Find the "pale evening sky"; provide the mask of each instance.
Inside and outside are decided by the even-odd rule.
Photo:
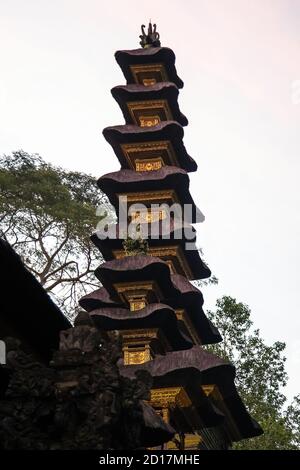
[[[140,24],[151,19],[158,24],[162,45],[170,47],[176,52],[178,73],[185,83],[179,99],[181,109],[191,122],[185,130],[185,145],[198,164],[198,172],[191,175],[191,193],[206,217],[205,223],[198,225],[198,241],[210,266],[219,279],[219,286],[204,288],[206,307],[213,307],[216,298],[226,293],[251,306],[255,324],[269,343],[278,340],[287,342],[289,383],[287,392],[290,397],[300,391],[300,314],[299,275],[300,196],[299,185],[300,161],[300,0],[214,0],[156,1],[146,2],[111,0],[107,2],[96,0],[0,0],[0,154],[19,149],[39,153],[49,162],[98,176],[119,169],[118,161],[100,133],[105,126],[123,124],[121,112],[109,93],[112,86],[126,83],[113,55],[117,49],[137,49]]]

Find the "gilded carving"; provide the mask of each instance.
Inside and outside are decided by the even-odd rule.
[[[137,349],[125,347],[124,350],[124,364],[127,365],[141,364],[147,362],[152,359],[151,355],[150,350],[149,348],[139,349]]]
[[[150,328],[146,329],[122,330],[118,331],[122,339],[123,347],[124,364],[140,364],[148,361],[152,359],[156,353],[163,354],[171,349],[169,344],[166,338],[160,329],[156,328]]]
[[[131,220],[135,222],[136,223],[152,223],[157,222],[166,218],[167,215],[165,210],[154,210],[149,209],[146,211],[138,211],[131,214]]]
[[[142,80],[142,84],[145,86],[151,86],[156,84],[157,82],[155,78],[143,78]]]
[[[139,163],[143,161],[150,161],[155,159],[160,160],[162,166],[166,165],[170,165],[179,166],[173,147],[170,141],[166,140],[167,141],[161,141],[145,142],[126,144],[121,144],[121,148],[124,155],[130,167],[139,171],[144,171],[142,170],[137,170],[135,162]]]
[[[148,100],[142,101],[127,102],[127,106],[132,119],[134,123],[142,127],[150,127],[158,124],[160,121],[173,120],[173,117],[170,109],[167,100]]]
[[[145,302],[145,304],[152,302],[158,301],[162,298],[162,294],[156,282],[154,281],[136,281],[138,282],[117,283],[113,284],[114,289],[119,296],[121,300],[129,305],[131,301],[135,301],[136,300]],[[113,253],[116,258],[121,258],[125,256],[125,252],[122,250]]]
[[[154,191],[150,191],[137,192],[127,193],[118,193],[117,196],[121,198],[127,197],[127,203],[130,204],[140,203],[147,204],[161,204],[166,203],[171,205],[175,203],[179,203],[179,201],[176,192],[173,190],[158,190]]]
[[[176,406],[182,408],[191,406],[191,401],[183,387],[166,387],[168,388],[151,389],[151,393],[150,402],[153,407],[161,409],[166,408],[170,409]]]
[[[138,64],[136,65],[131,65],[130,68],[135,82],[139,84],[143,84],[145,86],[149,86],[159,82],[165,81],[169,81],[165,68],[163,64]]]
[[[147,159],[143,160],[145,161],[137,160],[135,162],[136,167],[135,168],[137,172],[151,171],[155,171],[161,169],[163,165],[163,162],[160,156],[159,158]]]
[[[146,301],[144,300],[129,300],[130,304],[130,311],[138,311],[142,309],[146,306]]]
[[[138,116],[138,124],[142,127],[152,127],[158,125],[160,122],[160,117],[156,115],[157,116]]]

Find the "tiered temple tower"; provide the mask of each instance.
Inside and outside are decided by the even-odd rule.
[[[190,193],[188,172],[196,171],[197,165],[187,152],[183,143],[183,128],[188,122],[186,117],[180,112],[177,99],[183,84],[176,71],[173,50],[161,46],[156,28],[150,24],[147,34],[142,26],[141,49],[117,52],[115,57],[127,81],[127,85],[117,86],[111,90],[123,113],[126,124],[104,129],[103,133],[121,164],[120,171],[104,175],[99,179],[98,184],[118,213],[135,227],[143,237],[150,227],[156,227],[156,232],[135,242],[120,223],[110,227],[106,234],[96,233],[91,237],[106,261],[94,272],[102,284],[101,288],[82,298],[79,303],[93,318],[99,328],[119,331],[122,338],[124,359],[120,367],[124,376],[133,376],[138,369],[147,369],[153,377],[150,403],[177,431],[177,438],[164,446],[168,449],[226,449],[235,441],[261,434],[261,428],[248,414],[234,386],[235,370],[233,365],[204,350],[201,346],[222,341],[220,333],[204,314],[202,293],[190,281],[209,277],[211,273],[195,248],[195,231],[191,224],[197,222],[202,215],[195,205]],[[189,207],[188,217],[182,217],[183,207]],[[140,244],[146,253],[133,248]],[[127,201],[129,212],[123,204]]]

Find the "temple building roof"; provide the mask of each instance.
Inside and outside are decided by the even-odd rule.
[[[156,285],[157,284],[164,297],[173,296],[176,291],[171,281],[169,268],[167,264],[159,258],[150,256],[140,255],[135,256],[130,256],[105,262],[96,269],[95,274],[113,298],[116,298],[117,294],[114,284],[118,283],[138,282],[155,280]]]
[[[182,213],[184,209],[184,205],[190,205],[190,211],[187,222],[192,223],[203,221],[204,217],[200,210],[195,205],[189,191],[189,178],[187,173],[183,170],[179,168],[171,166],[164,166],[160,169],[155,171],[138,172],[133,170],[122,170],[104,175],[98,181],[99,188],[107,195],[111,203],[115,208],[117,212],[119,208],[119,195],[127,196],[128,204],[131,202],[139,202],[143,204],[149,200],[149,204],[153,203],[160,204],[168,201],[164,201],[162,191],[164,189],[174,191],[174,195],[169,195],[169,205],[178,202],[182,207]],[[147,200],[147,192],[149,196]],[[129,195],[128,193],[134,193]]]
[[[220,380],[227,385],[235,379],[235,369],[232,364],[217,356],[204,350],[201,346],[195,346],[185,351],[173,351],[162,356],[158,356],[152,361],[143,364],[144,368],[150,372],[153,377],[160,377],[162,378],[169,374],[173,374],[174,376],[178,373],[180,377],[178,384],[185,383],[184,376],[179,371],[189,368],[194,369],[201,373],[201,384],[205,384],[205,378],[203,382],[202,374],[206,371],[211,372],[212,383]],[[134,376],[136,370],[142,367],[142,365],[132,365],[122,368],[122,374],[130,376]],[[218,378],[220,371],[221,373],[221,378]],[[222,365],[222,369],[216,369]],[[167,383],[164,379],[164,384],[167,385]]]
[[[203,298],[202,293],[181,275],[171,275],[171,281],[178,292],[172,298],[158,298],[159,301],[170,306],[175,310],[179,311],[177,314],[177,320],[185,334],[190,337],[191,333],[190,329],[192,328],[192,338],[194,330],[200,341],[201,344],[211,344],[219,342],[223,339],[218,330],[206,316],[202,308],[203,302]],[[123,308],[127,306],[125,301],[112,299],[105,288],[102,287],[82,297],[79,301],[80,306],[92,314],[96,311],[104,309],[108,307],[110,310]],[[189,321],[191,321],[191,326]]]
[[[183,81],[178,77],[175,66],[175,54],[170,48],[164,47],[150,47],[148,48],[141,48],[133,50],[121,50],[116,52],[115,55],[116,60],[120,67],[128,84],[137,83],[144,84],[149,82],[149,77],[154,78],[156,82],[165,81],[173,82],[178,88],[183,88]]]
[[[181,371],[194,369],[200,373],[202,390],[206,393],[207,397],[225,416],[225,421],[229,419],[227,414],[229,413],[234,422],[232,440],[238,440],[253,437],[262,434],[262,430],[256,421],[251,418],[244,405],[237,391],[234,383],[235,373],[235,369],[233,365],[217,356],[206,351],[200,346],[195,346],[190,349],[178,352],[174,351],[162,356],[157,356],[153,360],[141,365],[137,365],[121,366],[121,373],[129,377],[134,375],[136,370],[143,368],[150,372],[154,379],[154,384],[160,387],[164,387],[174,385],[177,377],[178,384],[184,384],[184,378],[186,373],[182,375]]]
[[[163,121],[152,127],[141,127],[137,125],[125,125],[108,127],[103,130],[104,137],[113,148],[122,168],[126,168],[137,169],[137,160],[140,165],[145,159],[147,163],[149,159],[158,156],[162,161],[162,165],[178,166],[189,172],[196,171],[197,165],[195,161],[188,155],[182,140],[183,139],[184,131],[181,125],[174,121]]]
[[[184,334],[181,330],[174,310],[168,306],[161,303],[151,303],[140,310],[132,312],[128,309],[122,308],[105,308],[94,310],[89,313],[96,325],[100,328],[106,330],[128,330],[149,329],[153,328],[161,330],[171,349],[180,350],[190,348],[193,344]]]
[[[145,127],[152,126],[162,121],[176,121],[183,126],[188,125],[188,120],[180,111],[177,99],[179,92],[177,86],[170,82],[162,82],[146,87],[140,84],[124,85],[116,86],[111,91],[112,95],[119,105],[122,111],[126,124],[136,124]]]
[[[6,241],[0,239],[0,283],[1,287],[0,306],[0,339],[10,335],[19,338],[24,344],[28,346],[40,357],[44,359],[49,359],[54,349],[58,347],[60,330],[61,331],[71,327],[69,320],[65,317],[61,311],[54,303],[44,289],[36,279],[26,268],[23,264],[19,256]]]

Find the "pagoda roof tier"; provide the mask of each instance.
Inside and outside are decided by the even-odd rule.
[[[214,354],[206,352],[201,346],[194,346],[184,351],[176,351],[168,352],[166,355],[156,356],[153,360],[143,364],[121,366],[122,374],[130,376],[134,376],[135,372],[142,367],[149,371],[155,380],[154,386],[159,386],[163,387],[171,386],[171,381],[175,385],[184,385],[188,383],[187,375],[181,371],[187,369],[196,370],[195,374],[199,377],[199,384],[203,385],[206,383],[202,373],[213,370],[213,375],[210,383],[215,383],[216,380],[225,382],[228,386],[228,378],[232,385],[235,375],[235,369],[232,364]],[[176,379],[174,383],[174,376]]]
[[[116,60],[120,67],[128,84],[137,83],[145,84],[150,77],[155,79],[157,82],[164,81],[169,81],[174,83],[179,88],[183,88],[183,81],[178,77],[175,66],[175,54],[170,48],[164,47],[151,47],[149,48],[141,48],[133,50],[121,50],[116,52],[115,55]]]
[[[202,389],[202,375],[200,371],[194,367],[191,367],[180,360],[184,351],[167,352],[164,356],[156,356],[153,360],[135,365],[119,365],[120,371],[123,376],[131,378],[135,377],[135,373],[140,370],[146,370],[151,373],[153,381],[151,392],[151,405],[155,407],[155,402],[160,400],[166,391],[166,406],[170,395],[182,392],[187,398],[185,405],[182,407],[175,402],[172,407],[171,420],[172,426],[176,416],[176,425],[180,420],[180,430],[185,433],[194,432],[203,428],[220,425],[224,420],[224,415],[207,397]],[[169,360],[171,354],[175,363],[177,358],[179,358],[178,367],[173,363],[168,370]],[[176,403],[175,409],[173,407]]]
[[[90,312],[93,310],[109,307],[123,308],[124,302],[115,300],[111,298],[109,292],[103,287],[102,287],[80,298],[79,303],[82,308],[88,312]]]
[[[162,82],[146,87],[140,84],[124,85],[116,86],[111,91],[113,97],[119,105],[122,111],[126,124],[136,124],[142,126],[152,126],[162,121],[176,121],[183,126],[188,125],[188,120],[180,111],[177,99],[178,99],[179,89],[171,82]]]
[[[188,281],[184,276],[177,274],[172,274],[171,279],[178,292],[176,296],[168,299],[164,299],[164,302],[176,309],[183,308],[187,313],[193,324],[202,344],[213,344],[222,341],[222,338],[218,330],[207,317],[202,308],[203,302],[203,296],[200,290]]]
[[[197,171],[197,164],[188,154],[182,140],[184,135],[183,127],[175,121],[165,121],[151,127],[142,127],[135,125],[125,125],[108,127],[103,130],[104,137],[113,148],[122,168],[130,168],[136,170],[141,163],[152,161],[156,158],[164,166],[169,165],[180,167],[189,172]]]
[[[194,369],[200,373],[201,377],[201,387],[211,402],[225,415],[229,413],[234,422],[231,439],[236,442],[241,439],[253,437],[260,435],[263,431],[256,421],[251,418],[244,405],[237,391],[234,383],[235,373],[235,369],[233,365],[213,354],[207,352],[200,346],[195,346],[187,350],[170,352],[163,356],[157,356],[153,360],[140,365],[129,365],[121,367],[121,373],[126,376],[130,377],[134,376],[135,372],[141,368],[148,370],[154,379],[154,386],[165,387],[174,386],[176,378],[179,385],[185,376],[180,372],[189,369]]]
[[[118,299],[118,292],[115,286],[120,283],[141,282],[151,282],[155,280],[156,285],[159,286],[160,296],[165,297],[172,296],[177,292],[171,281],[169,268],[167,264],[159,258],[145,255],[137,255],[135,256],[128,256],[118,259],[114,259],[101,264],[95,271],[96,276],[114,299]]]
[[[185,170],[171,166],[165,166],[158,170],[154,171],[141,172],[125,169],[104,175],[98,181],[99,188],[108,196],[109,200],[118,213],[119,207],[120,197],[127,196],[127,204],[136,203],[140,203],[149,205],[154,204],[160,204],[164,203],[170,206],[175,203],[179,203],[182,207],[182,216],[183,214],[185,205],[189,205],[189,213],[186,212],[188,218],[186,222],[191,223],[202,222],[204,217],[200,210],[196,207],[192,197],[189,191],[189,177]],[[168,190],[168,194],[164,190]]]
[[[171,275],[171,280],[177,291],[175,296],[170,299],[158,298],[159,301],[170,306],[175,310],[179,311],[177,314],[177,319],[181,326],[183,331],[189,336],[193,337],[195,332],[199,339],[201,344],[212,344],[220,342],[222,338],[218,330],[207,317],[202,309],[203,301],[202,293],[181,275]],[[107,307],[111,309],[124,308],[128,304],[122,300],[117,301],[112,299],[105,288],[102,287],[82,297],[79,301],[80,306],[84,309],[89,312]],[[189,319],[192,324],[192,333],[191,331]],[[199,340],[195,342],[199,343]]]
[[[190,348],[193,344],[184,334],[181,330],[174,310],[168,306],[160,303],[152,303],[137,311],[132,311],[122,308],[106,308],[94,310],[89,313],[96,325],[100,328],[108,331],[113,330],[123,330],[154,329],[160,329],[171,348],[175,350],[182,350]]]
[[[143,238],[146,238],[149,246],[148,254],[152,256],[158,257],[168,262],[173,273],[182,274],[191,280],[203,279],[210,277],[211,271],[201,259],[195,244],[196,233],[194,228],[189,225],[183,225],[183,229],[174,227],[174,222],[171,218],[168,230],[160,223],[151,224],[148,232],[153,231],[147,238],[143,236],[147,231],[145,226],[150,224],[140,224],[140,231]],[[123,247],[124,240],[127,236],[118,224],[108,225],[108,233],[114,234],[113,238],[104,238],[105,234],[95,232],[91,237],[92,242],[99,248],[105,260],[124,257],[125,253]]]

